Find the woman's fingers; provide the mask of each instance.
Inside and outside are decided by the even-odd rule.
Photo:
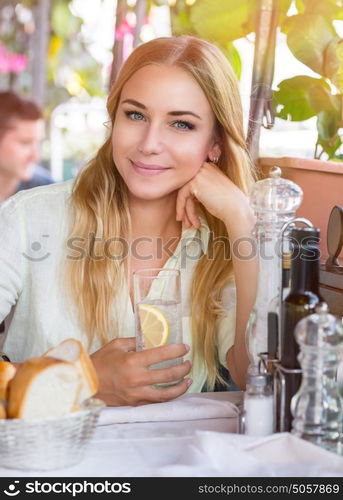
[[[146,385],[150,386],[152,385],[164,383],[170,383],[178,381],[182,379],[190,372],[191,368],[191,362],[188,360],[176,365],[168,368],[160,369],[153,369],[147,370],[142,378],[142,382]]]
[[[185,377],[190,371],[192,366],[191,362],[187,360],[181,364],[168,368],[160,370],[150,370],[152,382],[151,385],[165,383],[170,383],[174,382],[179,381]]]
[[[186,202],[186,204],[185,208],[187,216],[191,223],[195,228],[199,228],[200,226],[200,220],[197,214],[195,201],[193,197],[189,197]]]
[[[176,219],[180,221],[183,220],[186,227],[190,227],[193,226],[197,228],[200,226],[200,221],[197,213],[195,201],[195,193],[191,193],[191,186],[192,185],[188,184],[179,190],[176,205]]]
[[[136,349],[136,341],[135,337],[130,337],[126,338],[122,337],[121,338],[117,338],[113,339],[104,346],[103,348],[110,349],[118,349],[124,352],[128,352],[135,351]]]
[[[176,398],[184,394],[192,383],[192,379],[187,378],[176,384],[168,386],[160,387],[146,387],[141,391],[140,395],[142,399],[137,400],[136,406],[140,405],[147,404],[162,402],[166,402]]]
[[[189,184],[187,184],[181,188],[178,192],[176,203],[176,219],[180,221],[183,220],[185,212],[186,202],[188,197],[191,196]]]
[[[181,343],[174,343],[163,346],[144,350],[136,353],[132,356],[138,357],[138,355],[141,356],[142,365],[143,364],[147,367],[154,364],[173,359],[176,359],[185,356],[189,351],[189,346],[185,344]]]
[[[137,387],[151,386],[155,384],[175,382],[185,377],[191,371],[191,363],[189,360],[183,361],[182,357],[186,355],[189,349],[185,344],[170,344],[170,345],[144,350],[133,354],[129,362],[133,367],[142,366],[138,373],[136,373],[136,377],[132,376],[131,379],[132,387]],[[171,360],[179,360],[179,363],[166,368],[154,368],[154,365]]]
[[[186,228],[190,228],[192,226],[192,222],[191,221],[188,217],[186,213],[184,213],[183,217],[183,221],[184,225]]]

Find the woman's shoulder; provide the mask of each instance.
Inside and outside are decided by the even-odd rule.
[[[22,209],[29,210],[34,210],[35,206],[39,210],[43,206],[47,208],[50,205],[56,205],[66,206],[66,201],[70,198],[75,180],[71,178],[71,180],[40,186],[30,189],[20,191],[1,204],[1,211],[9,212]]]

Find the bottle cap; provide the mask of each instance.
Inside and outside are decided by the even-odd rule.
[[[313,261],[318,259],[320,236],[320,229],[313,227],[295,227],[291,229],[290,236],[290,245],[292,248],[292,255],[291,260],[296,259],[299,257],[303,260]]]
[[[293,242],[297,242],[301,244],[305,242],[313,242],[311,243],[320,241],[319,240],[320,234],[320,229],[313,227],[293,227],[290,232],[290,236]]]

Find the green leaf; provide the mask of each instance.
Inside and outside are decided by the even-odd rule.
[[[62,38],[66,38],[73,34],[78,33],[82,24],[80,18],[74,16],[71,12],[67,3],[57,2],[53,7],[51,17],[51,26],[56,35]]]
[[[325,64],[326,71],[328,75],[341,94],[343,94],[343,39],[339,39],[341,40],[337,40],[330,45],[327,50],[325,56],[326,66]]]
[[[325,76],[325,52],[329,44],[338,37],[331,23],[319,15],[304,14],[300,15],[292,16],[284,23],[283,28],[287,35],[287,43],[294,56],[314,71]]]
[[[324,79],[320,79],[315,81],[313,85],[309,85],[308,89],[308,93],[309,103],[316,113],[323,111],[327,111],[333,113],[340,113],[340,101],[339,97],[331,94],[331,89],[328,83]]]
[[[295,5],[298,12],[300,14],[304,13],[305,9],[304,2],[304,0],[295,0]]]
[[[171,17],[172,25],[172,31],[173,35],[191,34],[195,33],[191,23],[190,16],[188,10],[184,9],[177,12],[171,11],[173,12]]]
[[[293,1],[294,0],[279,0],[279,4],[280,14],[278,22],[278,24],[282,24],[281,23],[286,16],[291,5]]]
[[[249,33],[254,30],[253,17],[252,12],[255,12],[256,4],[248,0],[198,0],[191,9],[190,16],[192,24],[200,36],[209,40],[214,40],[224,46],[228,42],[245,36]]]
[[[322,141],[327,141],[335,137],[337,133],[339,126],[339,117],[335,114],[325,110],[318,113],[317,127],[319,136]]]
[[[224,46],[220,46],[221,49],[223,53],[224,53],[231,64],[233,68],[238,79],[240,79],[241,75],[242,63],[240,55],[234,44],[230,42]]]
[[[342,137],[340,137],[338,133],[334,137],[328,140],[325,140],[318,135],[318,139],[317,142],[328,156],[328,159],[334,159],[335,155],[337,151],[342,145]]]
[[[306,76],[298,76],[284,80],[278,84],[279,90],[273,92],[273,101],[277,116],[285,120],[302,121],[315,116],[316,112],[312,104],[310,97],[310,89],[318,85],[322,85],[322,80]]]
[[[339,19],[343,12],[343,6],[341,0],[302,0],[304,8],[305,14],[317,14],[321,15],[327,19]]]

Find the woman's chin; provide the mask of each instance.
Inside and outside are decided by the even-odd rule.
[[[165,191],[167,190],[150,189],[129,189],[130,197],[136,199],[148,201],[156,201],[165,198],[166,200],[171,197],[176,197],[176,189]]]

